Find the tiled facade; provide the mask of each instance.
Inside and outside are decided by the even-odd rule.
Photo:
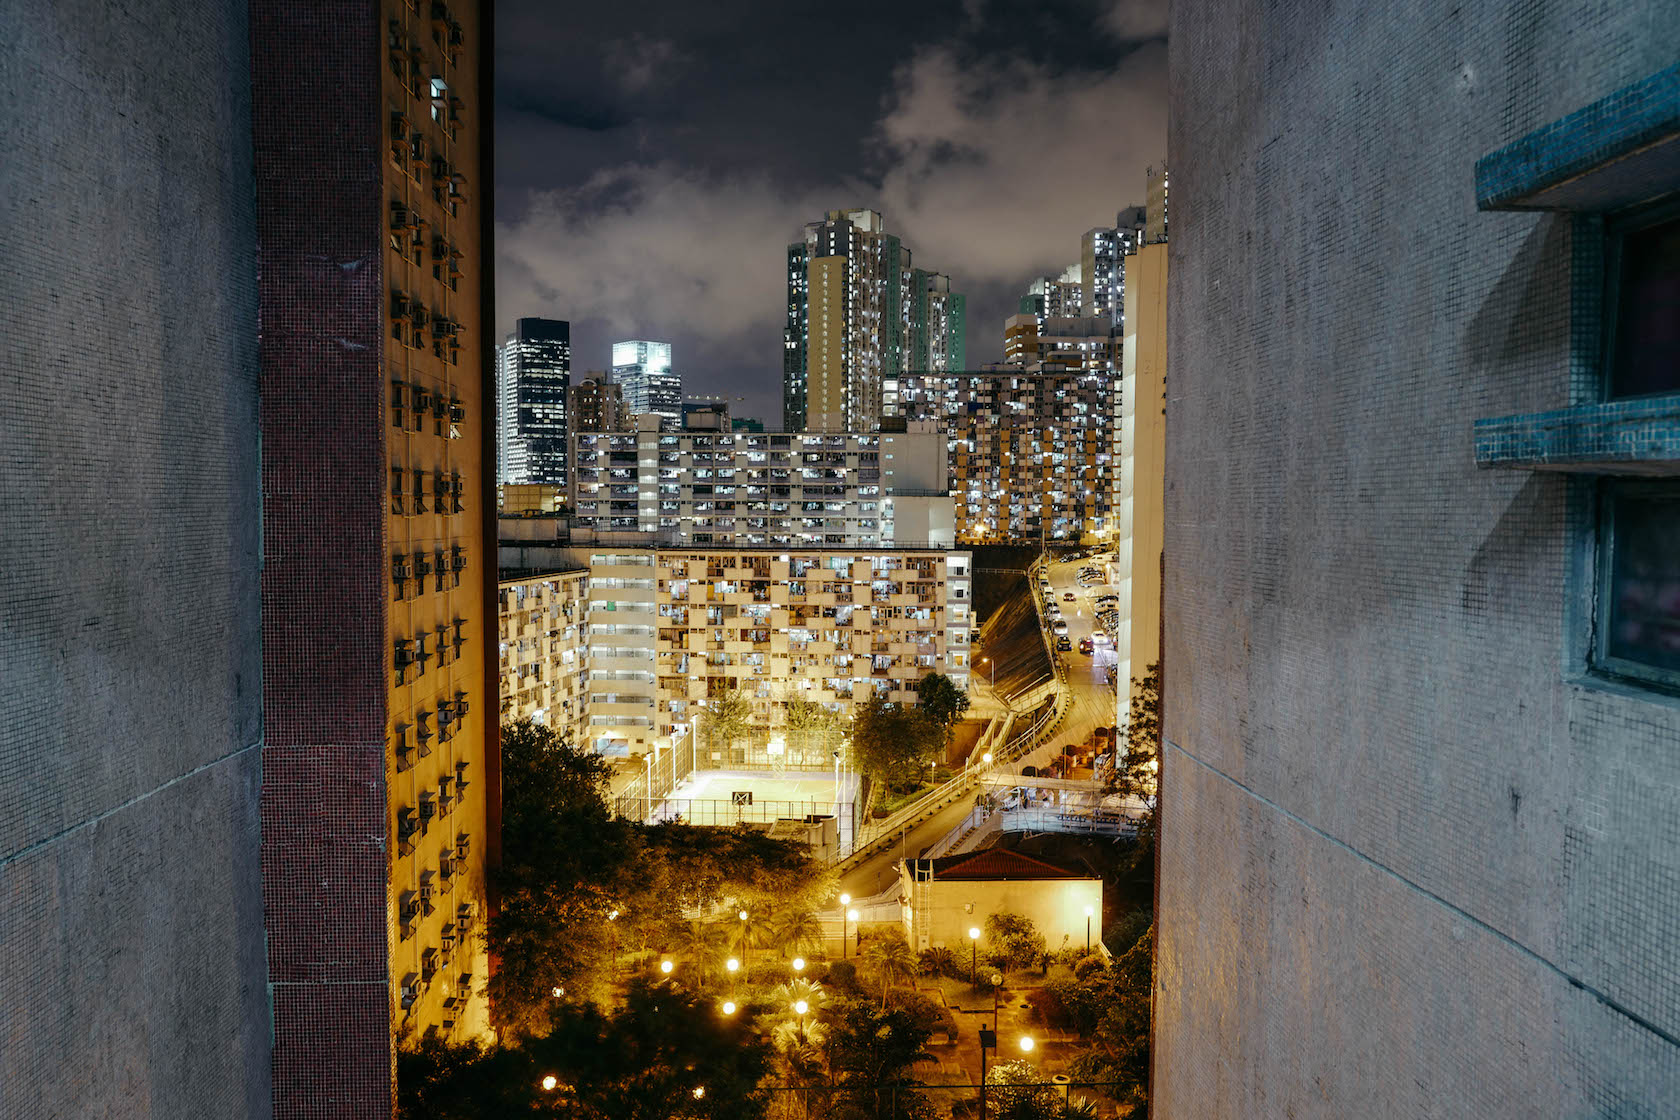
[[[1114,434],[1117,379],[1112,372],[1035,372],[1008,369],[982,372],[905,374],[895,384],[896,412],[911,420],[946,424],[952,495],[955,501],[956,540],[965,544],[1051,540],[1096,541],[1113,528],[1111,507],[1117,479]]]
[[[1347,0],[1267,10],[1230,0],[1180,0],[1172,6],[1169,153],[1177,190],[1171,221],[1163,617],[1164,705],[1152,1106],[1158,1116],[1449,1116],[1652,1117],[1674,1115],[1680,1072],[1680,704],[1670,692],[1601,677],[1590,656],[1595,526],[1584,506],[1596,483],[1553,470],[1478,469],[1478,418],[1543,416],[1584,403],[1579,321],[1604,289],[1573,283],[1588,215],[1480,211],[1477,199],[1509,199],[1535,186],[1519,159],[1482,161],[1561,122],[1673,65],[1680,13],[1673,3],[1514,3],[1377,9]],[[1483,446],[1545,467],[1545,448]],[[1559,166],[1572,192],[1593,180],[1566,158]]]
[[[503,721],[527,718],[558,730],[575,743],[582,742],[587,673],[584,617],[587,607],[587,569],[565,571],[501,579],[499,586],[499,613],[501,712]]]
[[[484,868],[493,798],[494,662],[486,663],[487,504],[487,411],[481,202],[489,188],[481,144],[483,51],[476,4],[380,4],[258,3],[251,8],[262,343],[264,502],[264,876],[274,1013],[274,1112],[282,1117],[381,1115],[391,1107],[393,1045],[434,1027],[457,1039],[485,1033]]]
[[[573,436],[574,479],[571,498],[574,527],[600,534],[644,534],[650,543],[704,546],[879,546],[951,544],[944,439],[932,425],[913,430],[865,435],[642,431],[634,433],[578,434]]]
[[[0,251],[6,264],[0,326],[0,1115],[10,1120],[269,1118],[270,1030],[261,868],[263,701],[258,363],[248,4],[241,0],[181,0],[159,14],[152,5],[94,1],[6,4],[1,38]]]

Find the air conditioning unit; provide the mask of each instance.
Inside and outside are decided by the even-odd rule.
[[[419,816],[422,821],[428,821],[436,815],[437,809],[433,795],[426,793],[422,793],[419,798]]]
[[[415,818],[413,809],[408,808],[398,810],[397,821],[397,831],[399,842],[407,843],[418,830],[418,824]]]
[[[455,849],[457,858],[461,860],[465,860],[469,854],[470,846],[470,837],[468,833],[463,832],[457,834]]]
[[[409,973],[404,976],[401,987],[401,1006],[405,1011],[411,1009],[418,1000],[424,988],[424,982],[417,974]]]
[[[399,897],[399,915],[404,922],[415,920],[421,913],[421,903],[413,891],[404,891]]]
[[[456,936],[456,926],[446,923],[440,932],[441,944],[444,952],[448,953],[454,951]]]
[[[455,780],[456,788],[458,792],[467,788],[469,783],[465,775],[469,764],[463,760],[455,764],[455,769],[456,775]]]

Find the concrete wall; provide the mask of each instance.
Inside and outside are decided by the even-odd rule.
[[[246,5],[237,1],[140,5],[70,0],[9,5],[0,51],[0,254],[7,268],[0,311],[0,1021],[0,1115],[25,1120],[50,1117],[266,1117],[269,1113],[269,1040],[259,848],[261,709],[256,291]]]
[[[904,908],[906,935],[916,950],[936,946],[947,946],[966,961],[970,940],[967,932],[971,927],[983,930],[979,948],[983,954],[989,946],[983,933],[987,915],[1012,912],[1029,918],[1045,938],[1048,951],[1084,946],[1087,906],[1092,910],[1090,930],[1093,948],[1101,938],[1102,882],[1095,879],[1026,881],[936,881],[918,886],[911,882],[908,871],[901,871],[901,895],[915,901]]]
[[[1661,2],[1388,6],[1352,2],[1259,9],[1236,0],[1179,0],[1171,15],[1172,217],[1165,555],[1165,705],[1154,1099],[1156,1116],[1671,1116],[1680,1080],[1680,711],[1673,701],[1570,680],[1567,480],[1474,469],[1471,421],[1569,403],[1569,222],[1555,215],[1475,212],[1473,163],[1480,155],[1672,63],[1680,9]]]
[[[1158,662],[1161,606],[1161,557],[1164,490],[1165,383],[1167,360],[1167,245],[1155,244],[1141,247],[1127,262],[1129,312],[1125,324],[1120,433],[1121,449],[1119,519],[1119,541],[1116,551],[1116,580],[1120,620],[1117,633],[1117,678],[1129,686],[1117,690],[1117,727],[1128,725],[1133,680],[1146,676],[1150,665]]]

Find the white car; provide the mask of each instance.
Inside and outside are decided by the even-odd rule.
[[[1058,619],[1053,623],[1052,630],[1058,636],[1064,636],[1068,634],[1068,625],[1064,620]]]

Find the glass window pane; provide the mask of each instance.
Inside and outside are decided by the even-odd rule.
[[[1622,237],[1610,392],[1614,398],[1680,391],[1680,217],[1661,223],[1628,232]]]
[[[1610,567],[1604,606],[1603,649],[1609,658],[1656,670],[1656,677],[1680,682],[1680,483],[1656,484],[1619,483],[1610,488]]]

